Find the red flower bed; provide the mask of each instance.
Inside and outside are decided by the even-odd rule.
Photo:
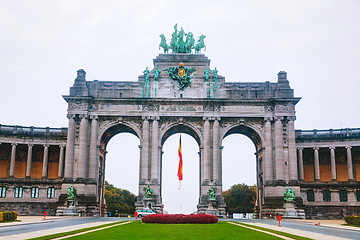
[[[177,214],[155,214],[151,215],[143,216],[142,221],[145,223],[150,223],[171,224],[205,224],[216,223],[218,222],[218,218],[212,215],[204,214],[193,214],[189,215]]]

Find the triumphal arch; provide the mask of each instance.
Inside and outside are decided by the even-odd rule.
[[[49,194],[49,188],[53,188],[55,192],[53,199],[42,198],[42,202],[51,202],[52,212],[64,213],[67,197],[67,189],[72,185],[77,191],[77,208],[94,215],[104,214],[104,176],[107,144],[114,135],[124,132],[134,134],[140,141],[139,193],[135,207],[150,207],[162,213],[161,185],[162,147],[168,137],[176,133],[187,133],[196,140],[199,148],[200,184],[198,207],[199,212],[225,216],[225,206],[222,194],[222,140],[230,134],[243,134],[250,138],[255,145],[257,186],[256,210],[260,217],[282,212],[285,187],[290,187],[295,193],[295,205],[300,216],[305,211],[309,217],[325,213],[324,206],[332,207],[328,212],[357,212],[360,200],[359,184],[360,174],[360,129],[300,131],[293,128],[296,117],[295,107],[301,98],[295,96],[284,71],[279,71],[274,82],[233,82],[226,80],[221,71],[210,65],[210,60],[202,52],[205,36],[201,35],[196,44],[192,33],[185,34],[183,30],[178,31],[176,27],[169,45],[161,34],[161,46],[165,52],[156,57],[151,68],[146,68],[136,81],[86,81],[86,71],[80,69],[68,95],[63,96],[68,104],[68,128],[58,129],[42,129],[11,126],[1,126],[0,165],[6,170],[0,181],[5,191],[14,191],[21,186],[28,189],[29,199],[34,187],[38,186]],[[0,198],[0,205],[12,209],[20,200],[5,194],[5,198]],[[215,197],[209,201],[208,190],[216,186]],[[151,196],[145,196],[145,189],[150,187],[153,191]],[[23,161],[18,156],[17,149],[24,152]],[[41,155],[37,161],[33,156],[37,150]],[[346,191],[346,203],[340,195]]]

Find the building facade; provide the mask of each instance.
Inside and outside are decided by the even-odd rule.
[[[112,81],[87,81],[85,70],[79,70],[69,95],[63,96],[68,104],[68,128],[59,129],[10,126],[0,125],[0,209],[5,210],[15,210],[22,214],[32,214],[39,215],[45,210],[53,214],[66,204],[67,188],[72,185],[77,189],[77,205],[80,210],[91,215],[100,215],[104,213],[104,181],[107,143],[116,134],[126,132],[134,134],[140,141],[139,193],[136,204],[137,208],[150,207],[161,213],[163,207],[161,195],[162,147],[168,137],[176,133],[187,133],[197,141],[199,149],[200,182],[198,212],[225,216],[225,206],[222,194],[222,139],[231,134],[244,134],[252,140],[256,149],[257,202],[256,210],[260,217],[283,212],[285,187],[291,187],[295,192],[297,208],[305,211],[307,218],[338,218],[346,214],[360,214],[360,129],[322,130],[304,131],[295,129],[295,106],[301,99],[295,96],[284,71],[279,72],[276,82],[228,82],[214,70],[207,74],[210,68],[210,60],[202,54],[169,53],[156,56],[153,68],[139,77],[138,82]],[[216,187],[216,201],[209,202],[207,193],[211,187]],[[153,194],[150,200],[145,198],[145,187],[153,188]]]

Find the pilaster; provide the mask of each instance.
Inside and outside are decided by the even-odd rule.
[[[265,124],[264,128],[265,134],[265,141],[264,145],[265,149],[264,154],[264,177],[265,183],[270,184],[272,184],[274,180],[273,171],[273,157],[272,138],[272,131],[271,122],[273,118],[271,117],[266,117],[264,118]]]
[[[210,181],[211,179],[211,172],[210,145],[211,144],[210,139],[210,125],[209,118],[205,117],[203,118],[204,122],[204,181]]]
[[[77,179],[84,179],[86,178],[87,166],[87,155],[88,157],[87,150],[87,145],[88,139],[87,141],[88,133],[88,116],[86,115],[82,115],[80,116],[81,120],[80,122],[79,141],[79,152],[77,172]]]
[[[276,181],[279,183],[284,183],[285,172],[284,159],[283,139],[283,134],[282,123],[283,117],[275,117],[275,155],[276,161],[275,159],[276,165]]]
[[[67,179],[72,179],[73,175],[74,152],[75,138],[75,116],[70,114],[68,116],[69,120],[68,127],[67,141],[66,146],[65,167],[64,178]]]

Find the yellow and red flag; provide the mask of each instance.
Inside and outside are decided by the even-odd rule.
[[[178,153],[179,159],[179,163],[177,176],[178,176],[179,181],[182,181],[183,179],[183,162],[182,157],[181,142],[181,136],[180,134],[179,145]]]

